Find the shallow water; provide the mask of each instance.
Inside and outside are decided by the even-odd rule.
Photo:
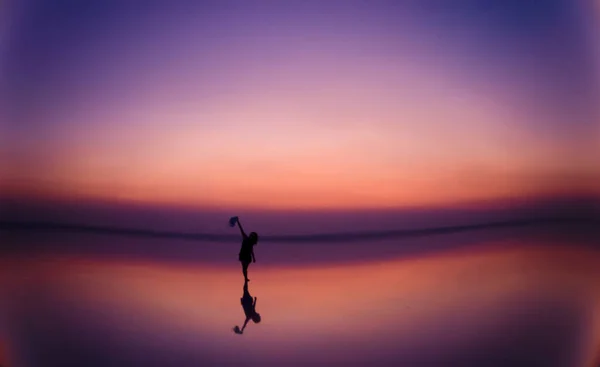
[[[363,243],[382,256],[359,258],[352,262],[280,262],[263,247],[256,250],[258,262],[250,266],[249,292],[257,298],[257,310],[263,318],[259,324],[249,323],[243,336],[233,333],[232,327],[243,324],[244,315],[240,302],[244,284],[239,264],[216,261],[160,261],[158,256],[100,256],[96,253],[65,251],[37,252],[37,256],[14,254],[1,260],[2,354],[4,366],[122,365],[177,366],[240,365],[257,366],[333,365],[448,366],[484,365],[489,366],[591,366],[600,348],[600,253],[592,248],[566,243],[549,243],[519,238],[481,238],[464,245],[423,252],[386,252],[381,243]],[[319,258],[318,246],[303,249],[306,257]],[[443,236],[427,241],[443,243],[449,239]]]

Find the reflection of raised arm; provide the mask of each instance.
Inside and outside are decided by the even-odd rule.
[[[253,307],[256,307],[257,299],[257,297],[254,297],[254,300]]]
[[[250,318],[247,317],[241,329],[242,334],[244,330],[250,319]]]
[[[238,217],[237,223],[241,233],[244,239],[245,238],[247,237],[247,236],[243,229],[243,228],[239,219]]]

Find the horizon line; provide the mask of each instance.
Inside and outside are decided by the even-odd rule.
[[[552,217],[534,217],[460,225],[428,227],[412,229],[396,229],[372,231],[346,232],[331,232],[308,234],[260,235],[260,242],[291,242],[295,243],[328,242],[345,242],[429,236],[492,229],[532,226],[546,224],[587,223],[598,223],[600,219],[587,216],[556,216]],[[174,239],[193,241],[220,242],[230,242],[239,241],[239,235],[166,231],[160,231],[148,229],[120,227],[116,226],[101,226],[78,223],[64,223],[45,221],[0,221],[0,230],[23,232],[21,231],[61,232],[82,233],[121,236]]]

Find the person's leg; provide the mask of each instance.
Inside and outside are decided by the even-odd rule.
[[[242,262],[243,273],[245,281],[249,281],[247,274],[247,273],[249,262],[244,262],[246,261]]]

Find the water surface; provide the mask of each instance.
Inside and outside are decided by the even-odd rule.
[[[498,366],[589,366],[597,356],[600,338],[600,251],[578,244],[527,237],[495,236],[439,236],[421,240],[437,251],[393,251],[389,242],[359,243],[361,249],[370,248],[377,256],[355,257],[354,261],[307,261],[320,258],[320,249],[330,255],[345,248],[322,244],[296,248],[296,252],[272,245],[257,248],[257,263],[250,266],[249,292],[257,298],[257,310],[263,318],[260,324],[249,323],[243,336],[234,334],[232,328],[245,322],[240,300],[244,281],[235,257],[237,246],[218,244],[220,251],[212,251],[209,244],[197,245],[198,251],[214,254],[201,261],[201,255],[192,255],[189,262],[180,258],[161,260],[156,249],[178,253],[179,241],[147,243],[151,256],[144,256],[142,243],[136,253],[74,251],[74,243],[60,247],[60,241],[78,241],[81,249],[88,243],[133,249],[132,239],[104,236],[55,236],[53,251],[37,251],[35,256],[15,253],[1,260],[2,322],[2,357],[8,366],[122,365],[159,366],[170,365],[188,366],[229,365],[268,366],[323,365],[456,366],[475,365]],[[394,248],[405,248],[412,243],[404,241]]]

